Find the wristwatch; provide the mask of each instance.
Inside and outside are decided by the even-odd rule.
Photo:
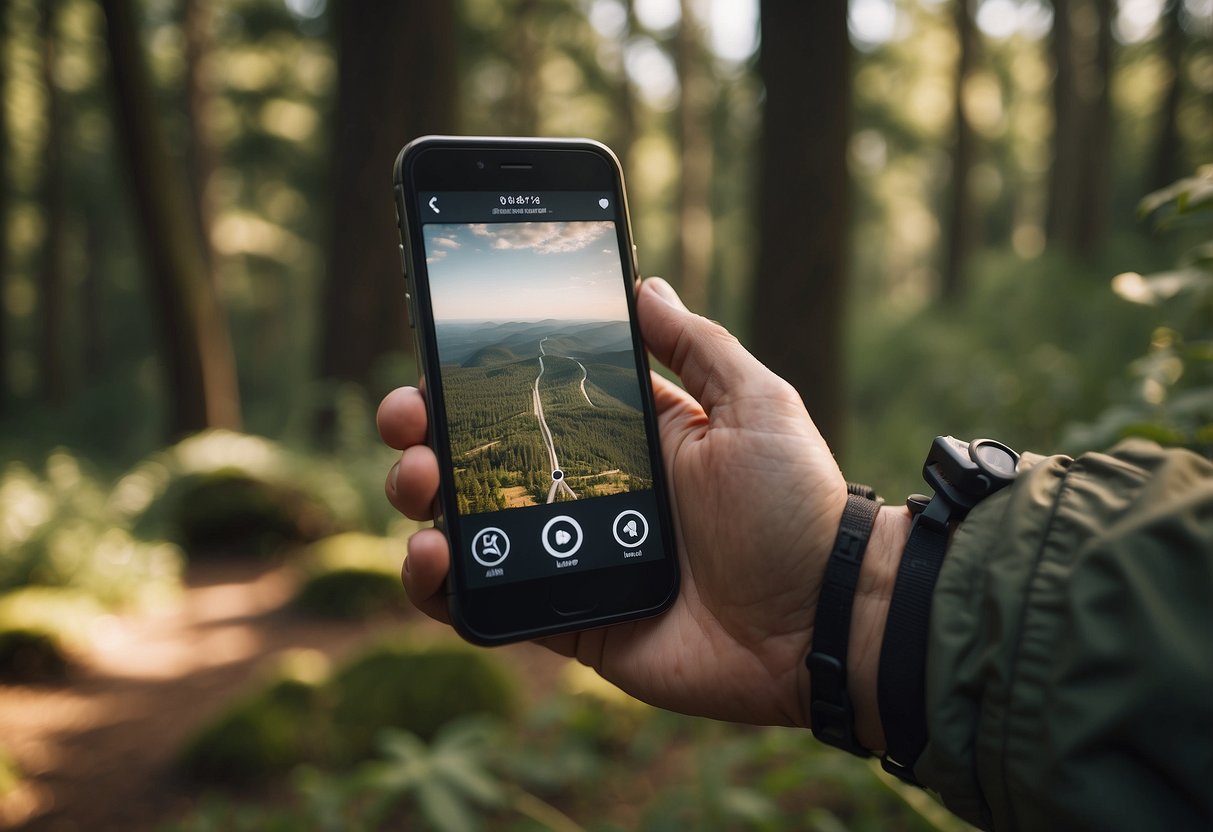
[[[983,499],[1012,483],[1016,477],[1020,455],[1003,443],[989,439],[977,439],[967,443],[950,436],[935,437],[923,468],[923,478],[935,493],[931,497],[915,494],[906,499],[914,518],[891,598],[878,672],[878,705],[886,740],[882,764],[885,770],[908,782],[918,784],[912,770],[927,742],[925,695],[925,661],[931,600],[952,527]]]

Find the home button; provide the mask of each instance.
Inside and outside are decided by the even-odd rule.
[[[550,598],[550,604],[553,611],[562,616],[567,617],[583,616],[593,612],[599,606],[599,599],[597,593],[592,586],[572,587],[553,588]]]

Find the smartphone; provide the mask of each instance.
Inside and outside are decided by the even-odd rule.
[[[638,276],[619,162],[607,147],[592,140],[426,137],[408,143],[396,158],[393,179],[408,306],[430,425],[429,439],[441,466],[435,523],[450,540],[451,568],[446,589],[452,623],[472,643],[492,645],[654,616],[670,606],[678,593],[679,574],[646,353],[636,323],[634,292]]]

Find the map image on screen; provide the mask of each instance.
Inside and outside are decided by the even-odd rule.
[[[648,489],[653,486],[626,297],[613,221],[429,224],[422,227],[459,512],[464,515]]]

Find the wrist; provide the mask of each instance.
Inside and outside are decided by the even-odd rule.
[[[903,506],[886,506],[878,513],[863,560],[855,592],[848,648],[847,672],[849,692],[854,710],[854,728],[856,740],[874,753],[885,749],[885,739],[878,708],[877,683],[880,655],[890,601],[912,521],[910,512]]]

